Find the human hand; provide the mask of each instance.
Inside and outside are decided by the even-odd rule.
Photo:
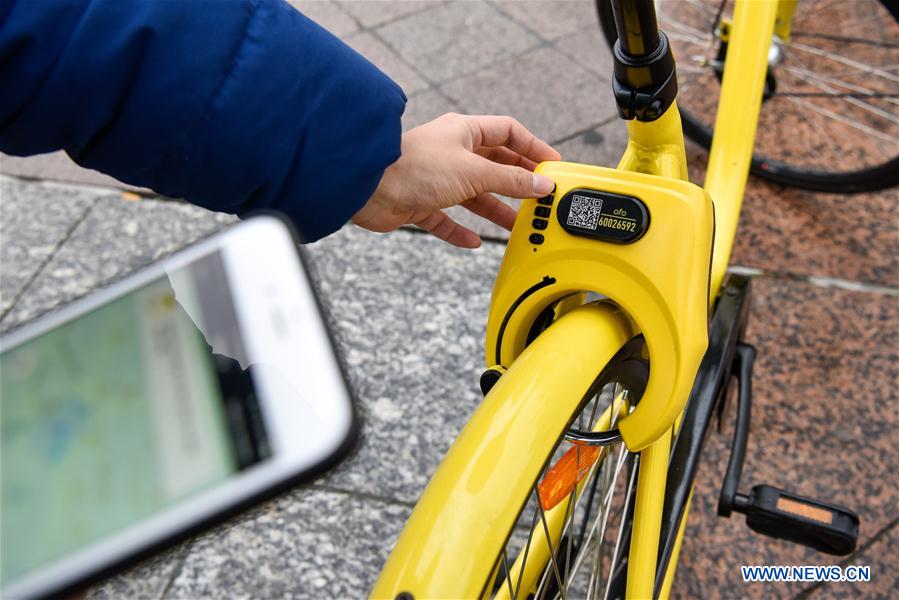
[[[511,230],[516,212],[492,193],[520,198],[545,196],[552,191],[553,183],[549,178],[532,173],[538,162],[561,159],[559,153],[546,143],[537,138],[515,119],[505,116],[471,116],[449,113],[407,132],[402,137],[400,158],[386,170],[374,194],[352,218],[352,222],[364,228],[380,232],[392,231],[407,223],[414,224],[453,245],[464,248],[476,248],[482,243],[478,235],[455,222],[440,209],[458,204],[504,228]]]

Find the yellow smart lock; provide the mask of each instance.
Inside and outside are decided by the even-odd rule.
[[[686,181],[600,167],[560,162],[539,164],[536,172],[552,179],[557,187],[549,197],[523,200],[493,292],[486,341],[488,366],[508,367],[526,345],[533,326],[543,312],[558,301],[586,291],[603,294],[625,311],[645,338],[650,360],[650,376],[645,392],[634,410],[618,424],[623,441],[632,452],[644,449],[672,426],[688,397],[697,370],[708,343],[708,289],[714,229],[713,203],[701,188]],[[565,365],[545,365],[549,368],[565,369]]]

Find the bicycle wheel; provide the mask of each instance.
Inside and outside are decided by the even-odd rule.
[[[565,432],[609,429],[612,418],[610,384],[619,383],[615,415],[641,398],[648,375],[640,338],[636,337],[630,322],[619,309],[606,302],[591,302],[564,313],[532,341],[499,378],[452,445],[413,510],[371,593],[376,598],[482,597],[536,594],[542,580],[544,597],[552,591],[544,576],[547,568],[563,573],[558,567],[563,556],[578,560],[584,549],[598,547],[587,535],[582,543],[575,537],[570,514],[580,515],[590,506],[595,536],[603,522],[596,522],[596,510],[606,505],[606,531],[619,524],[624,510],[621,473],[635,474],[631,456],[618,457],[621,445],[594,455],[596,466],[588,465],[578,488],[578,510],[565,515],[568,495],[553,509],[540,511],[539,529],[529,527],[536,496],[546,485],[546,472],[557,465],[553,455],[566,451]],[[602,465],[619,465],[612,471],[619,493],[607,500],[599,486],[590,499],[595,474],[602,473]],[[627,557],[628,534],[624,534],[616,556]],[[501,573],[503,580],[514,581],[518,589],[494,585]],[[551,535],[531,535],[543,530],[544,518]],[[570,530],[573,544],[561,542]],[[604,545],[608,557],[614,546]],[[598,436],[618,440],[605,432]],[[563,580],[562,589],[572,586]],[[570,562],[569,575],[576,562]],[[607,558],[598,564],[610,564]]]
[[[899,4],[896,0],[856,0],[848,3],[830,0],[809,0],[798,3],[793,17],[791,40],[774,39],[769,56],[769,68],[751,170],[754,174],[777,183],[817,191],[836,193],[871,192],[899,185]],[[710,149],[719,88],[727,49],[719,25],[733,10],[733,0],[692,0],[688,2],[656,2],[659,24],[668,37],[677,61],[678,101],[686,136]],[[610,47],[617,38],[610,0],[596,0],[601,28]]]
[[[648,365],[642,357],[643,341],[640,336],[627,344],[603,370],[551,455],[519,515],[495,566],[491,590],[495,598],[623,598],[626,590],[627,563],[638,457],[629,453],[621,442],[597,447],[577,442],[592,432],[606,431],[640,399],[648,378]],[[574,464],[583,475],[576,485],[570,470]],[[558,477],[568,466],[569,478]],[[563,478],[571,489],[558,485]]]

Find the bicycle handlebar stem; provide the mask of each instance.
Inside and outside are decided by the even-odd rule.
[[[618,38],[613,48],[614,66],[613,91],[621,119],[648,122],[654,121],[661,117],[674,102],[677,92],[677,85],[674,59],[666,36],[658,28],[653,0],[611,0]]]

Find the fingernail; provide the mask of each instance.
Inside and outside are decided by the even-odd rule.
[[[554,183],[550,178],[537,174],[533,174],[533,191],[535,195],[540,197],[545,196],[551,193],[554,187]]]

